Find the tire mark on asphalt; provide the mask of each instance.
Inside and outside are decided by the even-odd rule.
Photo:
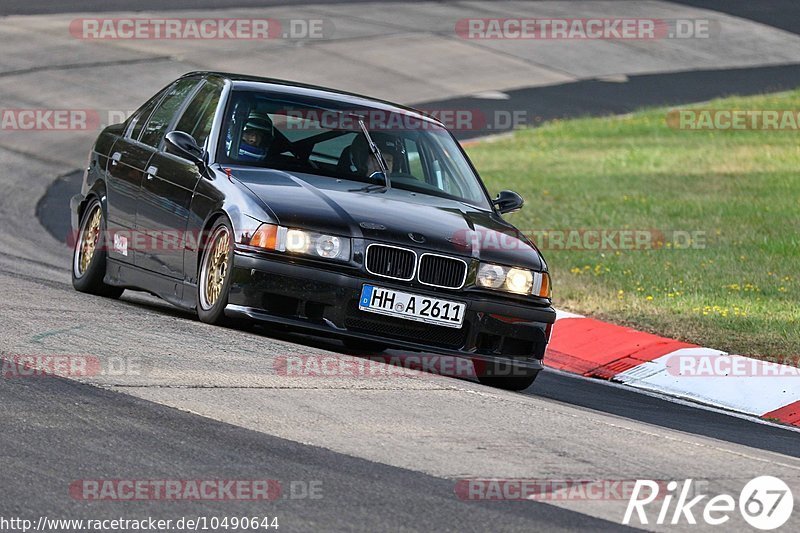
[[[90,68],[110,66],[130,65],[155,62],[160,61],[168,61],[174,59],[170,56],[160,56],[153,56],[149,57],[123,60],[103,61],[93,62],[41,66],[2,72],[0,72],[0,78],[52,71],[57,71],[70,70],[78,68]]]
[[[64,333],[79,330],[84,328],[85,326],[81,325],[72,327],[53,330],[46,331],[32,336],[30,341],[37,344],[42,344],[42,339],[58,335]]]
[[[58,289],[68,289],[71,285],[65,282],[59,282],[38,277],[19,273],[0,267],[0,274],[5,275],[14,279],[18,279],[46,286],[46,287]]]
[[[0,251],[0,257],[6,257],[16,261],[20,261],[30,263],[44,268],[56,270],[61,272],[68,271],[67,267],[58,266],[54,264],[23,256],[19,256],[15,254]]]

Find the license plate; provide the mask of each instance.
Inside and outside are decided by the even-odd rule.
[[[359,302],[359,309],[365,311],[448,327],[458,328],[462,327],[466,307],[464,303],[455,302],[397,291],[364,284]]]

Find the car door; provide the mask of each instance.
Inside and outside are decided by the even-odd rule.
[[[150,116],[169,88],[166,88],[153,97],[133,114],[128,122],[125,132],[114,143],[108,155],[106,188],[107,200],[107,228],[111,237],[109,243],[109,256],[116,260],[133,264],[135,252],[134,245],[135,240],[134,232],[136,225],[136,206],[146,166],[153,154],[152,148],[139,142],[138,139]]]
[[[187,239],[186,232],[190,207],[195,188],[201,175],[197,165],[176,155],[164,151],[164,137],[168,131],[177,130],[189,133],[202,146],[209,134],[222,89],[218,82],[204,80],[200,86],[187,93],[179,104],[177,100],[163,107],[161,115],[165,121],[169,115],[169,121],[157,124],[158,136],[154,134],[142,139],[156,149],[147,166],[137,207],[137,232],[148,234],[148,245],[138,256],[137,265],[172,278],[183,279],[183,257]],[[153,116],[159,115],[158,109]]]

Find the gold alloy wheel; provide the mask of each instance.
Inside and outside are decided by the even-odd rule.
[[[82,276],[88,268],[96,251],[100,235],[102,212],[100,205],[96,205],[92,212],[87,219],[87,222],[81,235],[81,239],[79,244],[77,265],[78,267],[78,274]]]
[[[201,304],[205,310],[214,306],[220,297],[228,271],[228,258],[230,242],[230,235],[228,229],[224,226],[220,226],[215,232],[209,242],[208,252],[204,258],[201,275]]]

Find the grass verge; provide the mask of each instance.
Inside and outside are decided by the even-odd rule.
[[[579,119],[551,122],[539,128],[515,131],[511,136],[469,145],[467,150],[491,192],[511,188],[526,197],[526,207],[508,220],[538,241],[549,264],[554,284],[554,302],[556,307],[729,352],[775,360],[800,355],[800,130],[765,131],[739,130],[689,131],[667,126],[667,108],[644,111],[621,117]],[[800,110],[800,90],[778,94],[720,99],[686,109]],[[614,230],[633,230],[635,234],[651,237],[651,248],[642,243],[639,248],[609,236]],[[593,237],[604,231],[608,241],[595,250]]]

